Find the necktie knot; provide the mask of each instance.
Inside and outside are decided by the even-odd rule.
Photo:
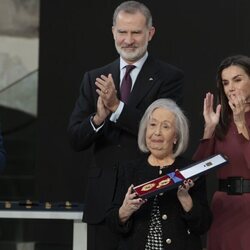
[[[130,72],[136,67],[133,65],[127,65],[126,67],[126,71],[124,76],[122,80],[121,87],[121,100],[125,103],[127,103],[131,89],[132,85],[132,80],[130,74]]]
[[[130,74],[130,72],[136,67],[133,65],[128,65],[124,66],[126,67],[125,77],[126,76],[129,74]]]

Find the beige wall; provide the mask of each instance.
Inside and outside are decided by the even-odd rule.
[[[27,75],[32,72],[38,70],[38,64],[39,38],[38,34],[39,20],[39,0],[28,0],[24,1],[20,0],[1,0],[0,3],[0,105],[20,110],[36,116],[37,110],[37,86],[38,82],[37,78],[37,74],[24,81],[24,80],[12,87],[6,90],[6,88]]]

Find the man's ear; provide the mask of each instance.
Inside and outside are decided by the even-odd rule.
[[[153,37],[155,33],[155,27],[152,26],[149,31],[149,37],[148,41],[152,41],[151,40]]]

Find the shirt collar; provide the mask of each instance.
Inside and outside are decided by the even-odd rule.
[[[146,51],[145,55],[140,59],[134,63],[132,64],[138,68],[140,70],[142,67],[148,56],[148,52]],[[123,60],[121,56],[120,58],[120,70],[121,70],[127,65],[129,64]]]

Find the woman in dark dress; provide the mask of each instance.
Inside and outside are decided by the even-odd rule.
[[[219,181],[219,190],[214,193],[212,201],[212,210],[214,219],[210,230],[208,234],[208,250],[246,250],[250,249],[250,143],[249,139],[250,131],[250,58],[246,56],[238,55],[224,59],[219,67],[217,75],[218,99],[219,103],[214,111],[213,106],[213,101],[214,97],[211,93],[207,93],[204,102],[203,114],[205,121],[205,126],[203,138],[194,156],[194,160],[199,160],[209,156],[215,153],[221,153],[227,156],[229,160],[227,166],[219,169],[217,173]]]
[[[171,99],[159,99],[151,104],[146,111],[141,121],[139,130],[138,141],[139,148],[144,153],[140,159],[125,164],[120,167],[117,186],[113,206],[109,211],[107,215],[107,221],[112,229],[121,234],[122,240],[121,239],[120,249],[140,250],[162,249],[185,250],[201,250],[202,246],[200,236],[208,230],[211,222],[211,213],[207,202],[206,191],[205,178],[201,177],[196,180],[195,183],[191,180],[185,180],[182,185],[177,188],[155,196],[146,200],[137,197],[133,190],[133,185],[137,185],[151,180],[191,164],[191,161],[181,157],[180,154],[184,152],[188,143],[189,133],[187,120],[180,108]]]

